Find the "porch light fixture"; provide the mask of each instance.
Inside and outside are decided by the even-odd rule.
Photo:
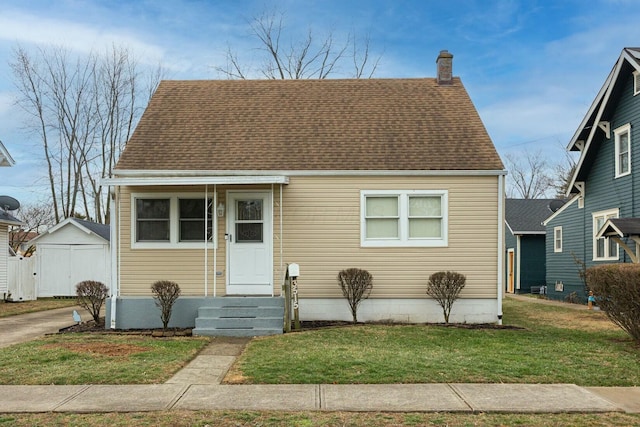
[[[220,202],[217,207],[216,212],[217,210],[217,216],[219,217],[223,217],[224,215],[225,209],[225,205],[221,202]]]

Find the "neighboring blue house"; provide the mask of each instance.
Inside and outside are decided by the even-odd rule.
[[[640,215],[640,154],[640,48],[624,48],[621,54],[570,142],[567,149],[581,153],[567,193],[570,200],[544,222],[547,232],[546,250],[547,270],[546,277],[548,297],[555,299],[565,299],[576,298],[580,301],[586,301],[586,288],[579,274],[582,262],[586,267],[608,263],[630,262],[637,260],[635,240],[640,240],[637,235]]]
[[[556,199],[506,199],[505,210],[506,275],[505,280],[507,293],[523,293],[540,292],[540,288],[546,284],[545,226],[541,223],[563,205],[565,201]]]

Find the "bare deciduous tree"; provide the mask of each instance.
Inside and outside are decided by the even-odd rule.
[[[549,191],[553,189],[554,185],[554,181],[551,168],[547,159],[542,155],[542,151],[531,152],[524,150],[521,155],[508,154],[504,156],[507,169],[509,174],[507,192],[508,197],[530,199],[543,198],[548,196]]]
[[[563,149],[564,158],[554,165],[555,177],[554,186],[556,191],[556,195],[559,199],[565,197],[567,191],[574,173],[577,166],[577,157],[572,153]]]
[[[9,233],[10,244],[15,253],[21,252],[24,255],[29,255],[36,249],[32,246],[22,248],[28,241],[35,237],[35,234],[40,232],[54,224],[54,217],[49,203],[31,203],[24,204],[15,212],[15,216],[23,222],[21,226],[13,228]]]
[[[107,196],[99,185],[99,179],[111,172],[142,111],[159,82],[161,71],[155,72],[147,87],[140,82],[142,71],[127,48],[113,46],[102,54],[77,55],[62,47],[39,47],[32,53],[21,47],[15,48],[11,65],[19,97],[17,102],[30,117],[27,128],[37,135],[42,145],[54,214],[55,222],[82,212],[85,217],[103,223],[108,217]]]
[[[351,77],[360,78],[371,78],[376,71],[380,58],[372,59],[369,40],[367,36],[360,45],[354,35],[348,34],[346,41],[336,41],[332,32],[322,38],[317,38],[310,29],[304,38],[296,41],[292,38],[286,42],[282,40],[287,36],[283,22],[284,14],[276,12],[266,12],[254,18],[250,24],[250,35],[256,38],[259,44],[258,50],[263,52],[261,63],[256,72],[269,79],[324,79],[339,72],[342,65],[352,62],[353,70]],[[226,65],[214,67],[219,72],[230,79],[246,79],[251,72],[250,68],[240,59],[236,50],[229,46],[226,53]]]

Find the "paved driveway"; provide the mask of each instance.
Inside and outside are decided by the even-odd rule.
[[[9,346],[18,343],[25,342],[49,333],[55,333],[61,328],[73,325],[74,323],[72,315],[74,309],[80,313],[83,321],[90,320],[91,316],[87,311],[78,307],[66,307],[63,308],[0,318],[0,348]]]

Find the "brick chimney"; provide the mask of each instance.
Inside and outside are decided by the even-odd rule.
[[[452,63],[453,55],[446,50],[441,50],[439,54],[436,62],[437,66],[437,81],[439,85],[448,85],[452,84]]]

